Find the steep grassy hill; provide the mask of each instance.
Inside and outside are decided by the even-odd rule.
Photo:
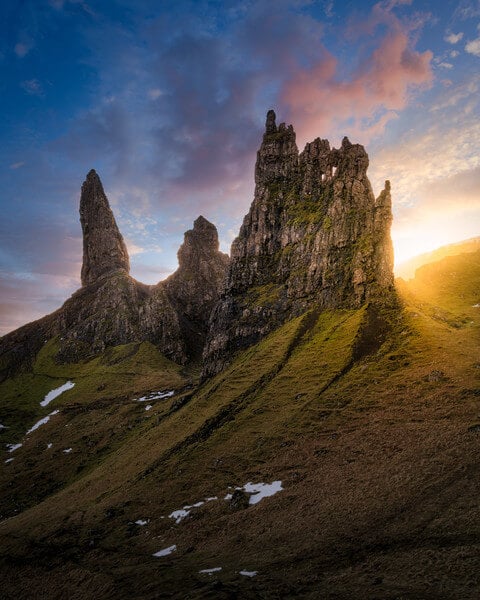
[[[354,310],[311,311],[289,322],[243,353],[224,372],[200,385],[195,373],[186,373],[148,344],[120,346],[87,363],[60,367],[53,362],[56,340],[41,349],[32,372],[2,383],[0,421],[4,443],[24,445],[4,455],[1,478],[0,585],[5,599],[295,598],[439,598],[477,598],[480,587],[480,461],[480,252],[447,258],[419,270],[411,283],[399,282],[398,294]],[[71,380],[75,385],[43,407],[39,405],[47,393]],[[24,436],[40,418],[50,415],[50,420]],[[268,497],[250,493],[261,482]]]

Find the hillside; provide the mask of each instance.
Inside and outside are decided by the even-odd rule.
[[[5,457],[14,460],[2,466],[1,586],[5,598],[56,598],[477,598],[480,581],[480,540],[478,440],[480,429],[480,308],[480,256],[478,252],[448,258],[419,270],[413,282],[400,284],[398,293],[354,309],[311,310],[289,321],[241,354],[219,375],[192,389],[196,373],[187,373],[161,357],[151,346],[123,347],[85,364],[53,365],[54,345],[43,348],[36,360],[33,373],[2,383],[2,397],[15,415],[15,433],[5,429],[2,434],[12,444],[20,439],[24,445]],[[266,492],[275,494],[249,505],[248,484],[275,484]],[[71,379],[76,384],[42,409],[38,405],[47,392]],[[60,411],[26,437],[18,435],[53,410]],[[139,401],[150,392],[164,392],[151,400]]]

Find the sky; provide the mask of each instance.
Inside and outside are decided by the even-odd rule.
[[[392,234],[397,262],[441,245],[480,235],[480,0],[356,0],[174,0],[2,0],[0,8],[0,211],[0,335],[57,309],[80,285],[82,243],[78,212],[80,187],[89,169],[97,169],[131,256],[133,278],[154,284],[176,270],[176,253],[186,231],[200,213],[218,226],[222,250],[227,253],[254,196],[253,169],[268,109],[275,108],[278,120],[294,124],[299,148],[319,136],[338,148],[344,135],[365,146],[370,157],[369,175],[376,196],[387,179],[391,180],[394,218]]]

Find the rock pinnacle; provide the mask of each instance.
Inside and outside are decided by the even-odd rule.
[[[82,186],[80,204],[80,218],[83,234],[83,261],[81,273],[82,286],[86,286],[93,283],[103,275],[117,271],[129,272],[129,258],[126,246],[118,228],[100,179],[97,173],[92,169],[88,174]]]

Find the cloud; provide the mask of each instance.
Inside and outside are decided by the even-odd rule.
[[[466,52],[480,57],[480,38],[477,38],[477,39],[469,41],[465,46],[465,50]]]
[[[162,90],[161,90],[158,88],[153,88],[155,89],[150,89],[148,92],[148,97],[152,100],[156,100],[162,96],[163,94]]]
[[[464,35],[463,32],[456,33],[458,34],[450,33],[445,36],[444,40],[450,44],[454,45],[458,43],[462,39]]]
[[[348,124],[348,130],[365,139],[382,131],[386,123],[396,116],[396,112],[405,108],[409,102],[411,91],[416,88],[424,88],[430,86],[432,80],[431,61],[433,56],[430,51],[417,52],[413,47],[409,26],[399,21],[390,11],[396,2],[376,4],[368,20],[353,29],[374,32],[380,27],[387,27],[387,31],[372,52],[362,59],[356,70],[349,78],[342,78],[337,59],[325,49],[320,60],[310,68],[298,70],[285,84],[282,91],[282,101],[288,108],[290,119],[295,122],[298,133],[303,137],[311,131],[330,132]]]
[[[30,80],[26,80],[21,82],[21,86],[27,94],[37,96],[43,96],[43,88],[41,83],[36,79],[32,79]]]
[[[427,188],[440,190],[446,180],[460,181],[463,174],[473,171],[477,173],[480,166],[480,157],[477,151],[477,141],[480,135],[480,124],[474,115],[467,115],[457,112],[446,117],[446,113],[442,113],[443,119],[433,119],[430,127],[423,133],[413,131],[377,154],[370,167],[370,174],[374,188],[380,189],[386,179],[391,180],[396,215],[396,219],[408,219],[408,209],[414,207],[416,211],[422,203]],[[449,196],[445,193],[445,203]]]
[[[34,46],[33,40],[27,40],[29,41],[19,42],[14,46],[14,51],[16,55],[20,58],[22,58],[26,56]]]
[[[24,161],[19,161],[21,162],[17,162],[10,165],[9,168],[12,170],[16,170],[20,168],[26,164]]]
[[[448,69],[452,69],[453,68],[453,64],[445,62],[441,62],[437,64],[439,65],[438,66],[442,68]]]
[[[452,50],[449,54],[449,55],[451,58],[455,58],[459,56],[460,52],[456,50]]]

